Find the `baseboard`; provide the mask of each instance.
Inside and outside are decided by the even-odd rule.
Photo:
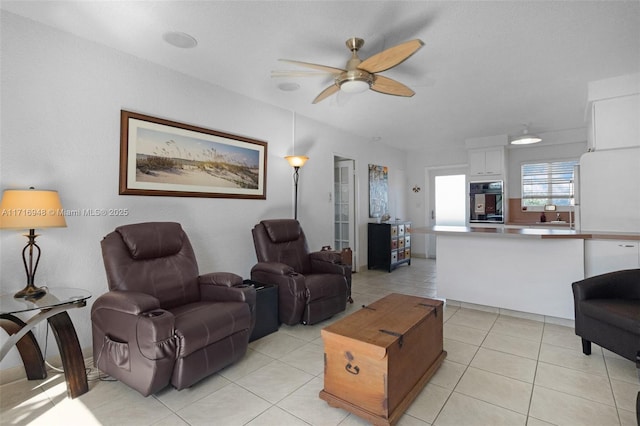
[[[570,327],[574,328],[575,324],[574,320],[525,312],[490,306],[471,303],[458,301],[450,299],[446,299],[446,304],[453,306],[464,308],[499,314],[509,316],[552,324]]]

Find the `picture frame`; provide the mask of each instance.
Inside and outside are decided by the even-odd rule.
[[[384,216],[388,215],[389,210],[388,195],[388,167],[379,165],[370,164],[368,165],[369,175],[369,217],[380,219]]]
[[[121,110],[121,132],[119,194],[126,195],[255,199],[266,200],[267,142],[129,111]]]

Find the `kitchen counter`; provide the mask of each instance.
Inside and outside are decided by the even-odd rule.
[[[414,227],[411,232],[417,234],[453,235],[475,237],[521,238],[542,239],[577,239],[581,240],[594,239],[640,240],[640,233],[616,232],[602,232],[592,231],[588,232],[565,229],[535,227],[531,228],[527,227],[522,228],[506,227],[478,227],[456,226],[435,226],[433,227]]]
[[[413,227],[412,234],[430,234],[436,236],[436,259],[438,296],[451,300],[565,319],[574,319],[573,297],[571,283],[585,278],[585,246],[593,243],[608,244],[605,240],[611,241],[617,248],[620,244],[611,240],[631,241],[640,239],[640,233],[618,232],[583,232],[570,229],[533,227],[520,228],[500,225],[491,227],[473,226],[451,226]],[[632,254],[637,243],[633,242],[628,245]]]
[[[536,222],[529,222],[515,221],[513,222],[506,222],[504,225],[508,227],[529,227],[552,228],[561,228],[572,229],[571,224],[565,221],[558,221]]]
[[[428,231],[436,234],[436,263],[438,296],[445,299],[558,318],[573,319],[573,299],[571,284],[584,278],[584,237],[572,230],[489,228],[437,227]]]

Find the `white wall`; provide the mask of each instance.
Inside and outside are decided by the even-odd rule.
[[[86,288],[96,297],[108,290],[98,243],[102,237],[119,225],[144,221],[178,221],[183,225],[193,244],[202,272],[231,271],[248,278],[250,269],[256,260],[250,230],[262,218],[293,217],[293,194],[292,171],[283,157],[292,153],[292,114],[139,59],[7,13],[1,12],[1,102],[0,189],[33,187],[59,190],[64,209],[107,208],[126,208],[131,213],[126,217],[67,217],[68,228],[42,230],[38,241],[43,253],[36,277],[37,285]],[[267,200],[123,196],[118,195],[118,180],[121,108],[262,140],[268,142]],[[367,163],[390,166],[390,186],[403,190],[396,182],[404,180],[405,156],[400,152],[362,139],[298,115],[296,122],[296,154],[306,154],[311,158],[301,171],[299,193],[299,218],[307,234],[311,249],[317,249],[333,240],[333,205],[329,198],[333,180],[333,152],[356,159],[360,191],[357,203],[360,238],[360,265],[366,264],[366,223],[368,219]],[[19,232],[0,230],[0,292],[11,294],[24,286],[24,272],[20,252],[27,241]],[[86,356],[91,340],[90,302],[88,306],[70,313]],[[0,365],[0,371],[22,364],[14,349]],[[46,328],[39,327],[34,334],[43,343]],[[50,337],[48,355],[58,352],[54,340]],[[404,197],[399,196],[397,210],[404,215]],[[0,343],[7,339],[3,333]]]

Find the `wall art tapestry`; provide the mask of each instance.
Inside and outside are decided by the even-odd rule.
[[[369,164],[369,218],[380,218],[388,214],[388,167],[384,166]]]
[[[121,115],[120,194],[127,195],[148,195],[171,196],[239,198],[248,199],[266,199],[266,182],[267,146],[266,142],[122,110]]]

